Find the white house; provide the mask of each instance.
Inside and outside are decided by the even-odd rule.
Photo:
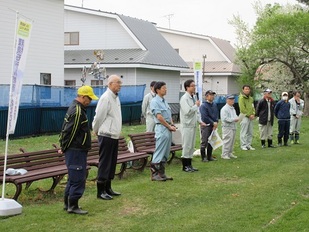
[[[142,20],[126,16],[89,9],[66,5],[64,12],[65,54],[65,63],[64,61],[65,74],[64,85],[81,85],[82,70],[85,66],[88,73],[84,84],[95,85],[104,85],[104,78],[112,74],[117,74],[123,77],[123,85],[134,85],[147,84],[146,94],[148,91],[150,82],[154,80],[159,81],[163,81],[167,83],[168,93],[166,98],[169,103],[179,103],[180,77],[180,71],[189,69],[187,64],[164,38],[152,23]],[[91,66],[95,61],[102,69],[102,78],[98,79],[91,75]],[[104,57],[101,61],[94,55],[94,51],[103,51]]]
[[[167,41],[178,51],[180,56],[185,60],[190,67],[190,70],[181,72],[181,84],[183,89],[183,82],[190,78],[194,78],[193,66],[193,62],[198,61],[204,63],[203,93],[210,89],[220,95],[233,94],[239,93],[239,87],[235,80],[240,74],[240,70],[238,66],[234,64],[235,49],[232,46],[229,41],[224,40],[208,36],[179,31],[163,28],[157,28]]]
[[[15,30],[16,20],[16,13],[17,11],[22,15],[33,20],[32,32],[30,42],[26,65],[25,74],[23,80],[23,84],[63,85],[64,74],[63,67],[64,54],[63,53],[63,23],[63,14],[64,0],[0,0],[0,13],[1,17],[0,24],[1,37],[0,42],[0,84],[10,84],[11,80]]]

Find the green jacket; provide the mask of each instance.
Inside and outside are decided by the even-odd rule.
[[[238,103],[239,101],[239,105],[240,113],[245,114],[248,118],[251,115],[255,115],[255,113],[254,102],[253,97],[244,95],[243,93],[240,93]]]

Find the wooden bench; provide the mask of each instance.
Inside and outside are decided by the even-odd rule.
[[[52,178],[53,181],[51,186],[48,191],[52,192],[60,181],[64,176],[67,172],[64,155],[58,153],[58,149],[52,149],[48,150],[45,150],[33,152],[27,152],[18,154],[8,155],[7,158],[7,168],[20,169],[24,169],[28,171],[25,175],[6,175],[6,183],[12,183],[15,185],[16,189],[13,199],[17,200],[22,190],[22,184],[26,183],[26,189],[28,189],[33,182],[39,180],[43,179]],[[3,182],[3,175],[4,163],[5,157],[0,155],[0,177],[1,185]]]
[[[134,151],[139,152],[145,152],[151,155],[152,156],[155,150],[155,142],[156,144],[155,133],[153,132],[142,132],[144,133],[130,134],[128,135],[133,143]],[[180,145],[171,145],[171,151],[170,149],[171,154],[168,159],[167,162],[169,165],[171,161],[172,161],[175,156],[176,151],[180,151],[182,150],[182,146]]]
[[[116,170],[116,174],[120,179],[124,176],[123,175],[127,168],[127,163],[132,160],[132,168],[136,170],[143,171],[147,163],[148,158],[149,154],[145,152],[137,152],[131,153],[128,148],[127,145],[125,138],[122,135],[119,139],[118,153],[117,164],[120,164],[120,171]],[[90,151],[88,152],[87,163],[90,166],[94,166],[98,167],[99,163],[99,145],[98,140],[93,140],[92,143],[92,147]]]

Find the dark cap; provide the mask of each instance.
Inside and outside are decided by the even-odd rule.
[[[228,96],[227,94],[226,99],[235,99],[235,96],[231,94],[229,95]]]
[[[272,90],[268,88],[264,90],[264,93],[272,93]]]
[[[205,94],[205,96],[208,95],[212,95],[217,94],[211,90],[207,90]]]

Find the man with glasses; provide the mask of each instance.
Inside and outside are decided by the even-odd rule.
[[[97,182],[97,199],[109,200],[113,199],[113,196],[117,196],[121,195],[121,194],[112,190],[111,185],[111,181],[114,179],[116,168],[118,152],[118,142],[122,127],[122,121],[121,106],[118,94],[121,88],[122,83],[120,77],[116,75],[111,75],[108,79],[108,87],[104,94],[100,98],[97,105],[95,112],[95,116],[92,124],[94,133],[98,135],[99,147],[99,160]]]

